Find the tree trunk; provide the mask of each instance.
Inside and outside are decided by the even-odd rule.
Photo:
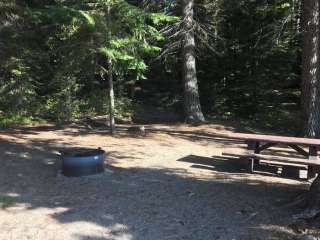
[[[108,62],[108,82],[109,88],[108,92],[109,98],[109,123],[111,134],[113,135],[116,133],[115,120],[114,116],[115,108],[114,92],[113,81],[112,61],[109,57]]]
[[[109,88],[108,92],[109,100],[109,121],[110,131],[112,135],[115,135],[116,131],[114,114],[115,112],[115,105],[114,94],[113,75],[113,63],[111,58],[108,58],[107,62],[108,66],[108,84]],[[111,17],[111,9],[110,2],[108,2],[109,4],[107,8],[107,22],[109,30],[108,31],[108,40],[111,41],[111,36],[112,34],[110,29]]]
[[[204,115],[203,115],[200,104],[198,86],[196,69],[195,46],[195,39],[193,27],[194,7],[194,0],[182,0],[182,7],[184,28],[183,39],[183,50],[182,54],[183,58],[183,70],[184,92],[184,105],[186,120],[191,123],[200,123],[205,121]]]
[[[319,17],[319,0],[304,0],[303,3],[302,15],[303,41],[302,64],[302,103],[303,119],[306,126],[306,136],[315,138],[320,137],[320,97],[319,62]]]
[[[302,97],[301,95],[302,114],[305,127],[305,136],[313,138],[320,138],[320,81],[319,77],[320,63],[319,59],[320,55],[319,34],[320,24],[319,19],[320,5],[319,0],[302,0],[302,24],[303,38],[302,61]],[[307,209],[300,215],[304,218],[314,218],[320,211],[320,177],[318,176],[313,182],[307,195]],[[309,168],[310,172],[313,168]]]

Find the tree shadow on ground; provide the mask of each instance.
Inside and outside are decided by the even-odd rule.
[[[184,130],[179,130],[173,125],[169,126],[165,125],[164,126],[156,127],[151,124],[145,126],[147,135],[146,138],[150,137],[149,135],[153,133],[164,133],[174,137],[176,137],[195,142],[204,140],[205,141],[209,140],[223,144],[238,144],[243,142],[236,139],[230,138],[223,134],[208,132],[202,129],[193,129],[192,131]],[[99,126],[91,126],[81,121],[80,123],[64,126],[69,128],[71,130],[64,134],[71,136],[98,135],[103,135],[105,136],[110,135],[110,130],[103,123],[99,122]],[[36,135],[40,132],[63,130],[64,128],[60,126],[50,125],[44,125],[46,126],[23,127],[1,131],[4,133],[27,134],[32,134]],[[120,138],[133,137],[135,138],[139,136],[128,133],[128,129],[133,125],[117,125],[117,133],[116,137]],[[225,126],[224,129],[229,131],[242,132],[250,132],[250,130],[241,127],[234,124],[230,124],[230,126]],[[216,126],[218,132],[221,130],[219,126]]]
[[[249,170],[250,164],[249,160],[243,159],[220,156],[205,157],[201,156],[194,155],[190,155],[183,158],[177,160],[177,161],[191,163],[191,168],[195,168],[225,173],[240,173],[247,174]],[[287,166],[264,163],[259,164],[255,164],[254,170],[255,174],[258,174],[262,176],[273,176],[281,178],[291,179],[303,181],[307,179],[299,177],[299,170],[307,170],[302,167]]]
[[[190,131],[182,130],[178,130],[173,127],[161,127],[145,126],[146,132],[146,136],[140,136],[137,134],[130,134],[128,130],[132,125],[117,125],[117,135],[114,137],[121,138],[125,138],[129,137],[136,138],[138,137],[143,138],[152,138],[152,134],[155,133],[166,134],[175,137],[183,139],[194,142],[205,141],[211,141],[223,144],[239,144],[244,142],[236,139],[233,139],[227,136],[222,134],[206,132],[203,130],[196,130]],[[105,136],[110,134],[109,130],[105,128],[97,128],[90,129],[83,127],[76,128],[80,131],[71,131],[66,134],[72,136],[76,136],[91,135],[91,134],[98,135],[103,135]]]
[[[53,239],[108,239],[112,240],[129,239],[226,239],[296,239],[296,234],[285,229],[293,211],[283,210],[275,203],[279,199],[287,199],[299,190],[292,185],[280,184],[274,184],[263,181],[235,178],[231,175],[221,178],[204,178],[192,176],[184,169],[119,168],[108,166],[108,171],[104,175],[80,178],[74,178],[56,177],[60,162],[56,152],[61,148],[61,144],[54,140],[30,140],[20,143],[14,140],[7,140],[1,139],[0,154],[2,161],[0,169],[0,195],[15,195],[16,205],[23,204],[28,208],[18,211],[10,210],[10,207],[2,211],[0,223],[2,233],[20,240],[19,227],[25,237],[32,237],[41,240],[27,229],[37,228],[39,236],[54,235]],[[16,213],[15,222],[10,224],[6,218]],[[38,214],[37,211],[49,211],[45,214]],[[220,172],[229,171],[221,167]],[[120,157],[122,153],[113,153]],[[46,220],[52,221],[47,224]],[[23,219],[34,219],[29,221]]]

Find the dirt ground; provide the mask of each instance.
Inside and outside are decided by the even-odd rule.
[[[244,130],[217,124],[196,127],[182,125],[147,125],[147,137],[137,137],[126,134],[126,126],[121,126],[117,138],[110,137],[106,130],[92,130],[77,126],[58,128],[51,126],[28,127],[0,132],[0,160],[0,197],[11,201],[3,204],[0,213],[0,240],[44,239],[79,240],[89,239],[100,240],[158,240],[166,239],[207,240],[224,239],[228,240],[273,239],[300,239],[301,235],[296,232],[289,226],[296,211],[282,207],[282,201],[290,201],[293,197],[307,188],[309,183],[301,180],[284,178],[269,171],[261,171],[254,174],[247,173],[240,161],[223,158],[220,153],[228,148],[230,151],[239,150],[244,144],[227,138],[223,134]],[[106,161],[106,171],[103,175],[79,178],[67,178],[57,174],[61,164],[57,150],[68,147],[102,147],[108,154]]]

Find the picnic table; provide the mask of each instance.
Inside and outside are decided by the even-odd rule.
[[[223,153],[223,155],[227,155],[231,156],[248,158],[251,160],[249,168],[250,172],[253,172],[255,163],[259,163],[259,159],[260,160],[274,161],[284,163],[291,163],[304,165],[308,166],[308,176],[313,176],[316,168],[320,166],[320,160],[318,152],[320,151],[320,139],[300,138],[296,137],[292,137],[269,135],[249,134],[237,133],[229,134],[228,137],[239,140],[245,141],[247,146],[245,151],[247,152],[238,154],[236,153]],[[299,156],[290,157],[264,154],[263,150],[264,151],[277,145],[284,145],[289,147],[293,149]]]

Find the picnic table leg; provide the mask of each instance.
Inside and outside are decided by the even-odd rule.
[[[309,149],[309,160],[319,160],[318,155],[319,148],[315,146],[310,146]],[[310,166],[308,168],[308,179],[313,178],[315,177],[316,173],[314,167]]]
[[[262,151],[259,150],[261,144],[259,143],[261,142],[256,142],[255,146],[254,153],[258,154]],[[255,165],[259,165],[260,164],[260,160],[259,159],[255,159],[254,161]]]
[[[260,144],[259,142],[255,141],[247,141],[247,147],[248,151],[253,153],[257,153],[257,149],[259,148]],[[258,160],[254,158],[250,158],[249,161],[250,159],[249,165],[249,169],[250,173],[253,173],[254,171],[254,166],[255,164],[259,164],[259,160]]]

